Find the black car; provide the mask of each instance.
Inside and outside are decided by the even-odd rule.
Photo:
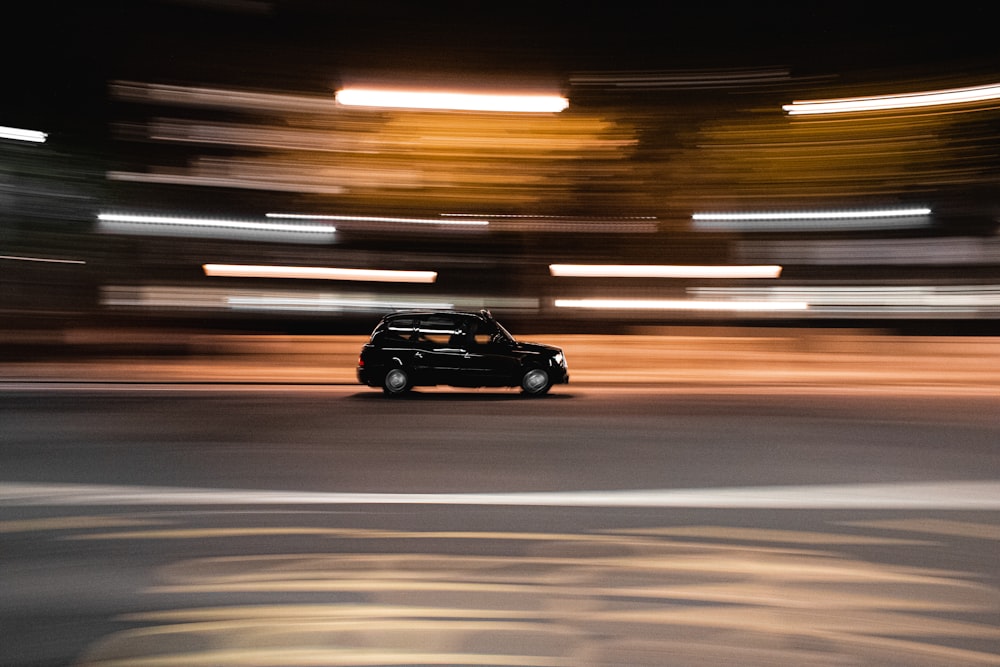
[[[554,384],[568,383],[569,378],[565,356],[560,348],[536,343],[520,343],[496,321],[488,310],[477,313],[446,311],[410,311],[393,313],[382,318],[361,351],[357,371],[358,382],[373,387],[381,387],[387,395],[403,394],[415,386],[449,385],[459,387],[520,387],[524,394],[537,396],[546,394]]]

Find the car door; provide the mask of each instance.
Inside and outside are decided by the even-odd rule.
[[[466,383],[470,386],[507,386],[518,381],[519,360],[514,353],[511,342],[504,336],[498,336],[498,329],[489,322],[478,320],[472,323],[466,334],[465,353],[462,358],[462,374]]]
[[[401,364],[405,367],[412,368],[413,357],[414,351],[412,341],[416,325],[416,319],[408,317],[394,317],[385,319],[373,335],[370,343],[372,350],[367,361],[373,372],[380,373],[394,365]]]
[[[452,385],[461,383],[462,364],[465,351],[460,344],[460,338],[463,332],[461,319],[445,314],[435,314],[422,317],[417,326],[413,364],[414,372],[434,384],[447,384]]]

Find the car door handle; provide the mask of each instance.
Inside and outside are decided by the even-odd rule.
[[[416,352],[414,355],[414,357],[418,359],[422,359],[423,357],[422,353],[420,352]]]

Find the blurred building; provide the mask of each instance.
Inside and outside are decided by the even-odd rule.
[[[40,145],[0,139],[0,270],[0,310],[11,320],[42,315],[112,322],[175,322],[200,326],[315,327],[332,331],[364,329],[384,310],[406,307],[488,308],[537,326],[605,329],[679,323],[995,322],[1000,314],[1000,251],[997,238],[1000,125],[996,97],[917,107],[796,116],[784,107],[795,101],[904,95],[996,85],[997,72],[970,70],[960,73],[887,67],[838,77],[777,67],[695,67],[665,70],[599,68],[539,76],[551,63],[517,72],[460,63],[399,73],[363,48],[353,59],[383,65],[363,70],[320,57],[297,69],[277,52],[278,38],[261,32],[270,10],[264,6],[216,16],[198,34],[239,28],[239,41],[198,41],[156,61],[109,66],[98,141],[80,142],[63,135]],[[338,103],[333,93],[375,73],[377,85],[557,94],[569,101],[565,110],[529,112],[356,107]],[[552,266],[660,267],[652,271],[565,275]],[[129,34],[125,53],[179,47],[162,32],[148,45]],[[778,274],[761,279],[713,269],[778,266]],[[166,13],[179,29],[190,8]],[[706,269],[672,274],[671,266]],[[242,268],[210,272],[205,265]]]

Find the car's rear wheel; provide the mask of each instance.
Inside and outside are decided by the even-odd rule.
[[[400,367],[396,367],[388,370],[383,379],[383,390],[387,395],[394,396],[400,395],[405,393],[412,387],[409,375],[406,370]]]
[[[533,368],[526,371],[522,377],[521,386],[523,393],[532,396],[540,396],[546,394],[552,385],[550,376],[546,370],[539,368]]]

